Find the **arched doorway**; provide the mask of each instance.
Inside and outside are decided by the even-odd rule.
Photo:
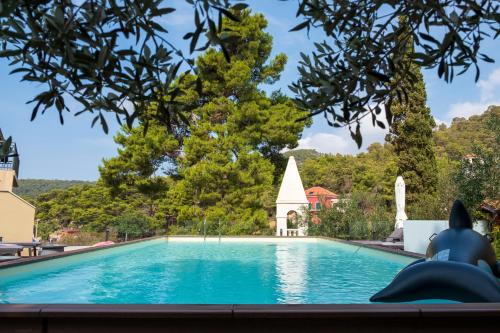
[[[300,225],[300,217],[301,217],[295,210],[291,210],[287,212],[287,236],[298,236],[299,232],[298,232]]]

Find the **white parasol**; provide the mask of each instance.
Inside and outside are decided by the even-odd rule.
[[[405,184],[403,178],[400,176],[398,176],[395,183],[395,193],[396,207],[397,211],[396,216],[395,229],[403,228],[404,223],[408,218],[405,212]]]

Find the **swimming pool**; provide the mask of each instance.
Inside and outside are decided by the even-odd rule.
[[[24,265],[0,269],[0,303],[49,303],[144,304],[330,304],[369,303],[369,297],[389,283],[397,272],[416,259],[338,242],[314,238],[296,239],[249,238],[245,239],[233,238],[212,239],[188,238],[164,238]]]

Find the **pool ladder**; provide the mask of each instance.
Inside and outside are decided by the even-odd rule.
[[[203,227],[204,241],[206,241],[206,237],[207,221],[205,217],[203,224]],[[221,241],[221,222],[219,218],[218,220],[218,224],[219,240],[219,244]]]
[[[203,223],[204,237],[204,241],[206,241],[206,218],[205,218]]]

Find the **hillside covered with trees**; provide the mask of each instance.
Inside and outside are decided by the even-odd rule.
[[[32,179],[18,179],[18,187],[14,188],[14,192],[18,195],[28,200],[34,199],[41,194],[46,193],[53,190],[60,189],[65,189],[73,186],[80,185],[90,185],[95,183],[88,181],[70,180]]]
[[[439,126],[432,132],[437,168],[437,180],[435,196],[427,199],[439,204],[439,208],[418,202],[408,208],[415,212],[411,218],[447,218],[447,207],[451,207],[451,202],[459,195],[456,179],[461,163],[467,154],[474,154],[478,149],[491,153],[498,152],[499,145],[497,140],[498,132],[494,126],[500,122],[500,106],[491,106],[481,115],[473,116],[468,119],[455,117],[449,127],[444,124]],[[315,186],[322,186],[340,194],[356,192],[374,193],[384,198],[389,208],[393,200],[393,189],[395,178],[397,174],[396,155],[392,144],[387,142],[383,144],[375,143],[369,146],[366,152],[357,155],[325,154],[315,157],[306,159],[299,169],[305,187]],[[498,191],[498,178],[490,180],[492,184],[496,183]],[[490,176],[499,175],[495,172],[490,172]],[[287,153],[293,154],[293,151]]]
[[[40,234],[44,237],[50,233],[63,227],[72,227],[95,232],[103,232],[106,228],[118,225],[121,221],[120,217],[134,214],[140,217],[146,232],[159,232],[198,233],[202,232],[202,222],[176,218],[175,213],[180,205],[170,197],[169,189],[174,188],[175,178],[162,176],[166,188],[159,191],[153,196],[142,193],[130,186],[127,194],[113,195],[113,189],[108,187],[101,181],[94,184],[77,185],[66,189],[56,189],[37,197],[37,218],[40,218]],[[325,210],[323,219],[327,221],[336,219],[342,223],[329,226],[337,230],[317,230],[318,233],[342,233],[343,224],[348,220],[357,222],[353,233],[360,237],[371,237],[365,225],[371,221],[377,222],[378,234],[386,233],[394,218],[394,182],[397,174],[396,157],[391,143],[375,143],[370,146],[366,152],[356,155],[326,154],[313,153],[298,166],[305,187],[322,186],[336,192],[342,197],[349,197],[353,204],[346,208],[344,216]],[[476,147],[481,147],[487,152],[498,151],[498,143],[495,139],[496,134],[490,125],[500,120],[500,107],[492,106],[485,113],[468,119],[460,118],[453,119],[451,126],[441,125],[433,131],[438,175],[435,196],[423,198],[416,203],[408,206],[408,214],[410,219],[446,219],[453,200],[459,196],[459,185],[457,181],[464,156],[473,152]],[[218,234],[218,220],[208,220],[208,233]],[[274,212],[274,206],[270,203],[264,210],[270,217]],[[227,226],[223,226],[222,233],[239,233]],[[258,232],[268,233],[267,225],[261,224]],[[490,194],[498,193],[498,177],[496,188],[490,189]],[[488,178],[488,184],[494,184],[495,180]],[[288,155],[294,154],[293,150],[286,153]],[[494,175],[499,170],[488,173]],[[389,223],[381,224],[382,219]]]

